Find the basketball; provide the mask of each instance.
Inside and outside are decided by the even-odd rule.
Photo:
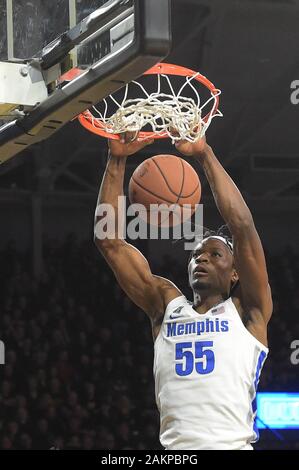
[[[171,155],[157,155],[147,159],[138,166],[131,177],[129,185],[129,197],[131,204],[136,203],[141,204],[145,207],[147,212],[146,217],[141,212],[140,216],[148,222],[151,216],[150,222],[155,224],[152,217],[153,211],[158,210],[149,206],[153,204],[158,205],[164,204],[168,207],[172,206],[171,213],[165,206],[165,218],[163,214],[163,209],[158,211],[158,218],[155,223],[163,226],[163,222],[169,213],[169,225],[175,225],[190,218],[196,209],[195,205],[200,202],[201,192],[201,185],[197,174],[191,165],[181,158]],[[183,208],[186,204],[191,205],[191,208]]]

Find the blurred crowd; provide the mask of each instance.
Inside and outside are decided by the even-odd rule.
[[[145,314],[135,307],[121,291],[106,264],[91,242],[78,242],[71,234],[63,244],[48,240],[44,246],[44,269],[39,282],[31,274],[31,253],[19,253],[12,241],[0,254],[0,338],[5,344],[6,351],[5,366],[0,366],[0,449],[159,449],[159,418],[155,403],[152,367],[153,363],[153,350],[150,323]],[[290,362],[292,340],[299,339],[299,300],[295,280],[299,275],[299,257],[289,248],[276,257],[267,257],[274,301],[274,314],[269,331],[270,354],[265,366],[260,384],[260,391],[299,391],[297,367]],[[165,258],[160,274],[173,280],[190,297],[185,269]],[[292,443],[283,442],[270,435],[271,447],[292,447]],[[266,446],[262,438],[259,447]]]

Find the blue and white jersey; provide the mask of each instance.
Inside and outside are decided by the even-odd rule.
[[[256,409],[256,392],[261,370],[269,350],[256,339],[245,327],[231,298],[217,305],[204,314],[198,314],[183,295],[171,301],[167,306],[160,332],[155,342],[154,371],[156,400],[160,415],[160,440],[165,449],[173,450],[252,449],[251,443],[258,439],[258,431],[255,423]]]

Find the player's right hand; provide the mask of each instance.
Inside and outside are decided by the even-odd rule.
[[[178,141],[174,144],[179,152],[186,156],[194,156],[192,157],[200,156],[205,150],[207,144],[205,136],[204,137],[192,143],[185,140]]]
[[[154,141],[154,139],[139,140],[138,135],[134,132],[127,132],[120,135],[120,140],[108,139],[108,143],[110,150],[112,156],[120,158],[129,156],[139,151],[146,146],[152,144]]]

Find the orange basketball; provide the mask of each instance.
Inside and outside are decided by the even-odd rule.
[[[170,214],[169,225],[175,225],[188,219],[195,212],[195,204],[199,203],[201,195],[201,185],[197,174],[193,168],[189,163],[182,159],[173,155],[158,155],[151,158],[147,159],[137,167],[132,176],[129,185],[129,194],[130,202],[142,204],[146,209],[147,215],[139,214],[149,222],[150,210],[152,213],[157,209],[150,207],[151,204],[159,205],[163,204],[174,209]],[[158,225],[163,225],[164,216],[163,211],[159,210]],[[187,204],[191,205],[190,211],[188,208],[182,208]],[[165,212],[170,212],[166,208]],[[153,217],[150,222],[153,223]]]

